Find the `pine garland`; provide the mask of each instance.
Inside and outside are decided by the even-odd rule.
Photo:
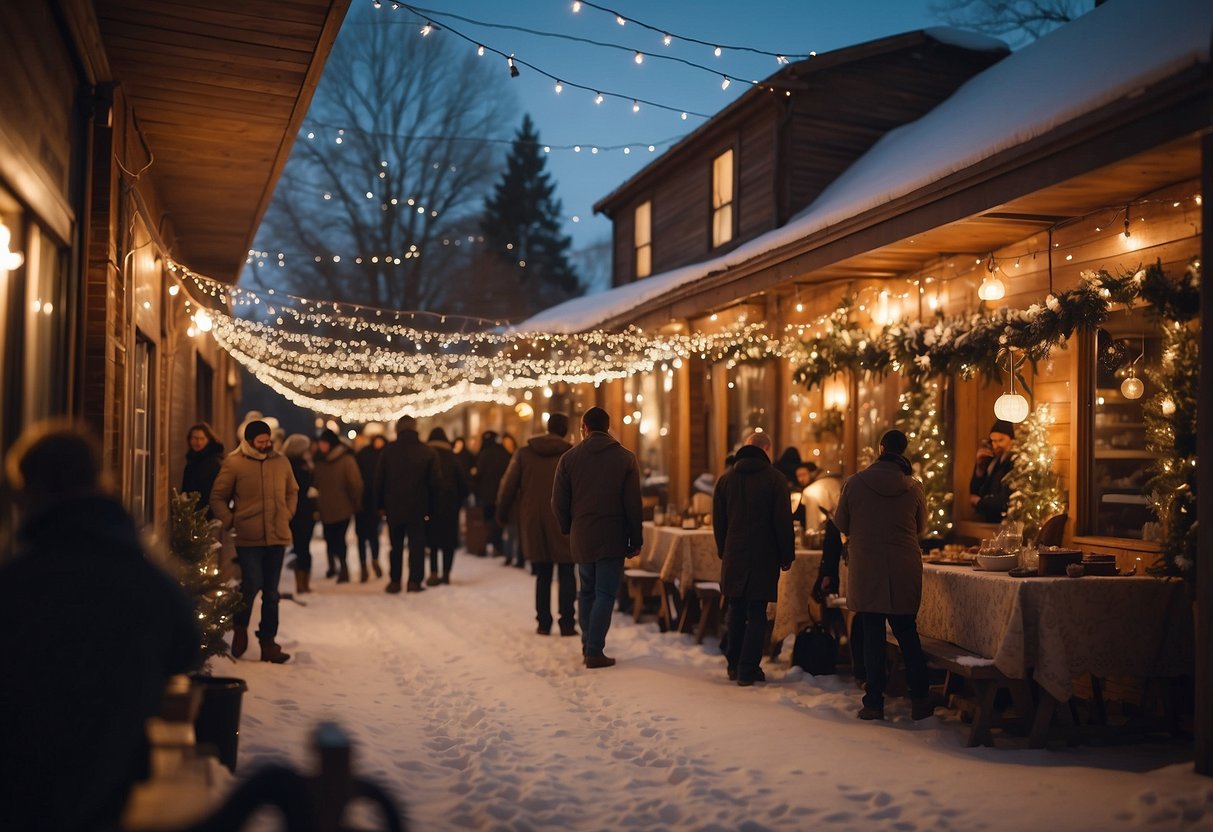
[[[1161,272],[1143,279],[1143,294],[1153,299],[1155,314],[1162,318],[1163,354],[1160,366],[1149,370],[1148,375],[1159,391],[1147,400],[1144,407],[1147,449],[1159,456],[1151,469],[1152,476],[1145,486],[1152,508],[1164,529],[1160,557],[1150,570],[1153,574],[1184,577],[1195,587],[1197,560],[1197,457],[1196,452],[1197,400],[1199,380],[1199,334],[1192,322],[1198,314],[1200,268],[1194,264],[1188,268],[1182,278],[1174,284],[1160,282]]]
[[[235,614],[240,607],[242,599],[238,590],[219,577],[217,554],[221,547],[213,531],[214,521],[208,520],[205,509],[197,506],[199,495],[193,492],[179,493],[174,490],[170,504],[170,548],[178,560],[178,578],[183,588],[194,601],[201,636],[201,653],[204,665],[214,656],[232,657],[224,637],[233,627]]]
[[[1054,451],[1048,437],[1048,426],[1052,421],[1049,404],[1040,404],[1017,429],[1012,468],[1006,475],[1006,482],[1010,490],[1006,515],[1007,520],[1022,522],[1026,540],[1034,539],[1046,519],[1065,510],[1067,502],[1065,493],[1061,486],[1060,478],[1053,465]]]
[[[939,394],[940,386],[938,381],[913,382],[909,389],[901,394],[897,426],[906,434],[909,441],[910,460],[918,479],[922,482],[927,501],[928,538],[942,539],[947,537],[953,527],[952,516],[954,495],[951,490],[952,474],[952,459],[946,441],[946,431],[941,427]]]

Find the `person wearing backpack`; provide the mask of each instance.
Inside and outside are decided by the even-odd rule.
[[[766,633],[766,611],[768,603],[778,599],[779,572],[790,570],[795,557],[790,493],[786,476],[770,463],[771,440],[766,433],[752,433],[737,453],[735,464],[717,482],[713,497],[713,530],[719,555],[722,559],[721,594],[729,600],[727,663],[728,678],[745,687],[766,680],[759,665]]]

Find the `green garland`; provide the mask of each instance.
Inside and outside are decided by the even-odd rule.
[[[811,390],[839,371],[900,372],[919,385],[929,376],[948,375],[969,380],[977,375],[996,379],[1000,373],[999,350],[1009,347],[1020,350],[1033,365],[1047,357],[1055,347],[1069,340],[1076,330],[1094,331],[1109,317],[1109,304],[1149,303],[1165,335],[1165,354],[1162,368],[1150,376],[1162,391],[1145,403],[1148,448],[1160,456],[1147,487],[1153,508],[1165,531],[1157,573],[1192,578],[1196,569],[1196,457],[1195,444],[1198,353],[1197,336],[1190,324],[1199,313],[1200,267],[1192,264],[1180,278],[1170,278],[1159,263],[1114,277],[1105,270],[1083,273],[1081,284],[1022,310],[1003,309],[948,318],[940,315],[927,322],[906,320],[886,326],[873,336],[855,325],[848,296],[829,320],[824,334],[787,344],[784,351],[794,366],[793,379]]]
[[[1197,402],[1199,379],[1199,334],[1192,322],[1198,314],[1200,267],[1192,265],[1178,282],[1162,284],[1155,275],[1146,279],[1142,295],[1152,300],[1163,332],[1163,357],[1160,366],[1147,372],[1159,391],[1147,400],[1144,408],[1148,449],[1158,455],[1145,488],[1151,505],[1163,528],[1160,557],[1150,570],[1153,574],[1183,577],[1195,585],[1197,558],[1197,456],[1196,452]]]

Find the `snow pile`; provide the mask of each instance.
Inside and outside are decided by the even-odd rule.
[[[841,175],[811,205],[784,225],[722,256],[647,278],[600,294],[578,298],[539,313],[516,327],[521,331],[574,332],[587,330],[692,282],[723,271],[844,222],[972,166],[1000,152],[1025,143],[1105,105],[1140,93],[1143,89],[1192,66],[1208,62],[1213,31],[1213,4],[1205,0],[1117,0],[1103,5],[1007,57],[962,85],[953,95],[919,120],[891,131]],[[928,29],[939,40],[947,33]]]
[[[769,683],[744,689],[729,681],[714,640],[697,647],[689,636],[660,633],[651,618],[639,624],[617,613],[606,650],[620,661],[615,668],[591,671],[581,667],[579,639],[535,634],[532,577],[522,571],[459,553],[451,584],[416,595],[387,596],[381,582],[341,585],[318,578],[304,608],[284,601],[279,640],[295,657],[283,667],[244,660],[215,672],[247,678],[238,774],[247,775],[261,762],[283,759],[310,771],[306,735],[319,719],[336,719],[356,737],[356,772],[385,784],[406,803],[416,829],[583,830],[640,828],[737,830],[1008,829],[1213,829],[1213,789],[1182,760],[1190,750],[1181,744],[1044,751],[962,748],[966,728],[952,717],[910,722],[906,700],[889,700],[885,724],[857,721],[860,693],[848,677],[811,677],[783,662],[765,662]]]

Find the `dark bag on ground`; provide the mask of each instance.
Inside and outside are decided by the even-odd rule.
[[[483,507],[477,506],[468,506],[465,511],[466,532],[465,537],[465,546],[468,554],[481,555],[486,554],[487,538],[487,527]]]
[[[836,638],[823,624],[815,623],[798,634],[795,639],[792,654],[792,665],[800,667],[813,676],[836,674],[838,654],[838,643]]]

